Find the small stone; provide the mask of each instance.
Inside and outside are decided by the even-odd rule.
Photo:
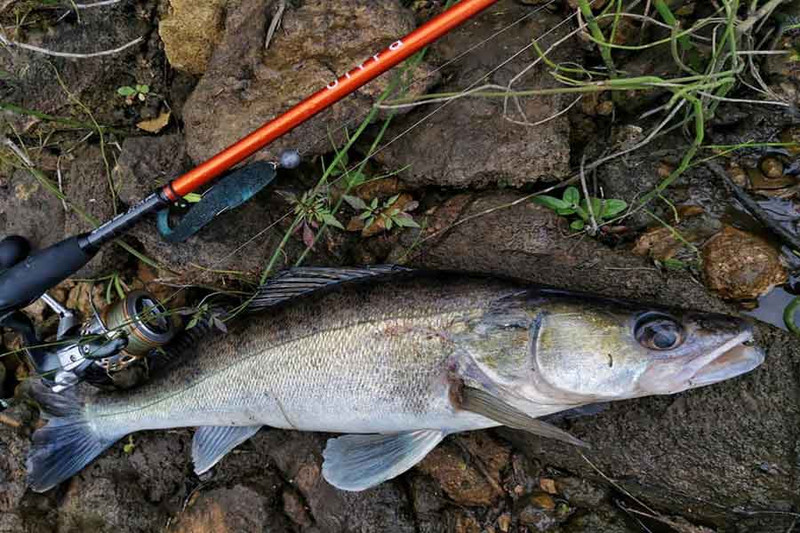
[[[777,179],[783,177],[784,171],[784,165],[779,159],[772,157],[766,157],[760,161],[760,169],[765,176],[770,179]]]
[[[504,513],[498,517],[497,522],[498,527],[501,532],[505,533],[509,531],[512,522],[512,518],[510,513]]]
[[[683,243],[676,239],[670,228],[662,227],[657,227],[647,231],[639,237],[633,249],[634,254],[642,256],[648,256],[657,261],[665,261],[669,259],[674,258],[683,247]]]
[[[216,44],[221,40],[224,23],[224,8],[227,0],[212,0],[201,2],[195,2],[191,0],[170,0],[170,14],[159,21],[159,34],[163,42],[168,61],[173,68],[197,75],[204,72]]]
[[[775,286],[786,282],[787,274],[777,250],[769,243],[762,238],[727,225],[703,247],[703,268],[706,285],[711,289],[719,293],[721,297],[734,300],[752,300],[765,293]]]
[[[483,461],[489,471],[490,475],[495,478],[493,483],[475,466],[468,459],[460,448],[452,443],[447,443],[434,449],[419,465],[419,469],[434,478],[451,499],[460,505],[471,506],[483,506],[490,505],[501,496],[497,483],[499,476],[499,466],[504,462],[499,459],[492,459],[493,454],[488,452],[490,446],[486,445],[479,447],[476,443],[465,444],[471,454]],[[473,436],[458,437],[466,440]]]
[[[731,164],[728,169],[728,175],[734,183],[740,187],[745,188],[749,187],[749,181],[748,174],[740,165],[736,164]]]
[[[298,167],[301,162],[301,158],[299,152],[296,150],[284,150],[279,156],[279,165],[284,168],[289,169],[293,169]]]
[[[530,499],[530,503],[534,505],[535,507],[546,510],[555,510],[555,503],[552,497],[544,492],[539,494],[533,495]]]
[[[539,482],[540,488],[544,491],[549,494],[556,494],[558,493],[554,479],[546,478],[541,478]]]

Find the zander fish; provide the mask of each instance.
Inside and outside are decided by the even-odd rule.
[[[250,307],[266,309],[231,324],[229,332],[198,343],[191,358],[136,390],[124,393],[78,397],[76,392],[56,394],[40,384],[33,393],[51,420],[34,434],[28,461],[29,483],[35,491],[45,491],[75,474],[116,441],[134,431],[198,426],[191,448],[196,472],[205,472],[239,444],[253,436],[262,426],[347,434],[329,440],[324,451],[323,474],[328,482],[343,490],[360,491],[401,474],[419,462],[448,434],[503,425],[581,445],[581,441],[535,418],[592,403],[678,392],[744,374],[763,362],[763,352],[751,345],[753,328],[744,320],[728,316],[667,309],[526,285],[518,282],[468,275],[409,271],[390,266],[365,269],[292,269],[261,288]]]

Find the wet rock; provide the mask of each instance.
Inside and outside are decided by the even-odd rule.
[[[752,300],[763,294],[776,285],[783,283],[787,280],[787,274],[781,262],[779,253],[773,246],[760,237],[726,225],[723,230],[711,239],[703,248],[703,268],[705,281],[709,288],[717,292],[726,299],[743,300]]]
[[[133,228],[129,234],[140,243],[146,255],[156,260],[168,270],[181,274],[191,271],[194,281],[207,278],[213,274],[203,269],[228,270],[253,274],[263,268],[280,241],[288,223],[267,229],[291,208],[270,186],[242,206],[224,213],[184,243],[169,243],[160,236],[155,221],[151,218]],[[123,149],[114,172],[115,181],[119,183],[119,197],[124,202],[132,204],[191,167],[182,138],[179,134],[156,137],[128,138],[123,144]],[[296,257],[304,247],[299,239],[290,239],[286,250],[290,257]]]
[[[169,63],[173,68],[197,75],[202,74],[205,70],[214,48],[221,38],[224,27],[224,10],[227,0],[215,0],[199,3],[188,0],[170,0],[170,13],[159,20],[159,31]]]
[[[327,2],[319,0],[305,2],[299,7],[289,6],[283,16],[281,30],[276,33],[268,49],[264,50],[265,37],[273,11],[271,0],[239,0],[228,4],[224,36],[215,51],[204,75],[186,104],[184,111],[188,151],[194,161],[199,163],[228,145],[348,71],[371,50],[380,50],[414,28],[412,13],[393,0]],[[336,127],[355,125],[368,111],[373,101],[387,87],[388,77],[368,85],[259,153],[259,158],[274,158],[285,148],[297,148],[306,156],[330,151],[329,132],[338,140],[343,132]]]
[[[496,182],[513,186],[562,177],[569,171],[569,121],[564,115],[534,126],[516,124],[503,117],[503,98],[462,98],[443,105],[424,106],[394,121],[387,134],[387,138],[396,139],[375,157],[392,170],[408,167],[400,173],[401,179],[411,186],[485,187]],[[540,11],[535,17],[527,18],[503,34],[503,46],[483,46],[441,70],[446,83],[437,88],[438,92],[458,91],[483,83],[505,85],[528,64],[537,58],[531,49],[494,73],[492,69],[505,61],[511,53],[529,44],[532,35],[541,35],[561,21],[560,17]],[[432,60],[442,64],[460,55],[466,49],[535,9],[506,0],[500,3],[491,16],[478,18],[455,30],[432,47]],[[526,117],[519,115],[513,102],[509,102],[509,118],[530,123],[541,122],[562,110],[571,100],[560,97],[537,97],[520,99]],[[553,82],[541,67],[536,67],[521,78],[514,87],[547,87]],[[571,52],[568,42],[555,52],[554,61]],[[405,134],[406,130],[424,118],[424,124]],[[560,33],[556,31],[546,39],[556,40]],[[539,41],[540,46],[546,49],[549,42]]]
[[[433,477],[452,500],[461,505],[473,506],[480,505],[490,505],[502,495],[502,490],[499,485],[499,471],[507,464],[509,457],[508,449],[500,446],[484,435],[470,434],[454,438],[464,440],[463,448],[451,442],[444,443],[433,450],[418,466],[421,471]],[[467,438],[472,441],[467,444]],[[468,450],[465,455],[464,448]]]
[[[177,533],[213,532],[218,533],[232,533],[246,531],[272,531],[277,532],[290,530],[284,521],[271,515],[270,500],[247,486],[237,485],[231,488],[222,488],[211,490],[200,495],[180,516],[173,529]]]

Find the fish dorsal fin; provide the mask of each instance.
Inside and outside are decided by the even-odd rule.
[[[343,268],[305,267],[293,268],[279,274],[261,286],[248,305],[248,310],[252,311],[274,306],[290,299],[343,283],[410,271],[410,269],[394,265],[377,265],[360,268]]]
[[[205,426],[197,428],[193,438],[192,451],[195,473],[199,475],[209,470],[227,454],[237,446],[254,436],[262,426],[256,425],[252,426]]]
[[[474,412],[509,427],[526,431],[544,437],[559,440],[579,447],[589,447],[586,443],[564,431],[546,422],[539,420],[528,415],[487,392],[471,387],[463,387],[460,391],[459,405],[462,409]]]
[[[347,435],[329,440],[323,454],[324,460],[322,471],[324,478],[333,486],[345,491],[360,491],[370,488],[404,473],[420,461],[447,435],[439,430],[418,430],[411,432],[387,435],[378,434],[362,435]]]

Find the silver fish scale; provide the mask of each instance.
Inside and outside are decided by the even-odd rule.
[[[359,433],[390,432],[428,428],[459,430],[496,425],[477,415],[454,410],[450,402],[447,361],[455,349],[450,335],[480,314],[496,299],[518,288],[505,283],[469,280],[432,285],[410,280],[398,285],[386,283],[343,290],[301,301],[273,313],[259,315],[200,346],[196,356],[166,376],[153,382],[132,394],[99,398],[86,409],[99,430],[107,432],[206,425],[266,425],[304,430]]]

